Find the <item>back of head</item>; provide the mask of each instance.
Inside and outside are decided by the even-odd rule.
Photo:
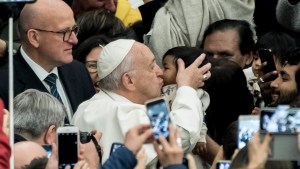
[[[80,29],[77,36],[79,42],[78,45],[88,38],[95,35],[105,35],[109,37],[111,37],[120,36],[126,29],[124,25],[121,20],[116,17],[113,13],[103,8],[86,12],[82,14],[78,17],[76,21]]]
[[[185,64],[185,67],[187,67],[193,63],[203,52],[204,54],[203,50],[196,47],[180,46],[169,49],[166,53],[165,53],[162,59],[163,60],[168,55],[172,55],[174,58],[174,63],[177,63],[177,61],[179,58],[183,60]],[[204,63],[198,66],[201,67]],[[176,65],[177,67],[177,64]]]
[[[33,89],[29,89],[17,95],[14,99],[14,129],[15,133],[23,136],[30,137],[26,139],[38,139],[51,125],[55,125],[56,127],[63,126],[64,122],[65,114],[66,111],[64,106],[54,97],[50,94]]]
[[[280,57],[285,51],[287,49],[291,47],[296,47],[296,43],[294,39],[287,34],[286,33],[274,30],[266,33],[260,37],[255,45],[255,51],[256,51],[262,48],[265,49],[271,49],[276,58],[280,58]]]
[[[210,59],[212,66],[210,70],[212,75],[205,83],[204,89],[209,93],[210,97],[210,104],[206,112],[207,112],[206,118],[207,122],[208,130],[214,139],[220,144],[224,133],[227,127],[234,121],[238,120],[238,116],[242,114],[250,114],[254,107],[253,98],[250,92],[247,87],[247,83],[246,78],[242,69],[238,64],[232,61],[225,59],[214,59]]]
[[[223,151],[225,160],[231,160],[233,154],[235,150],[238,146],[238,121],[234,121],[229,125],[224,134],[223,141],[222,139]]]
[[[239,48],[241,52],[242,55],[249,54],[253,51],[254,43],[255,45],[254,38],[254,34],[251,28],[251,26],[247,21],[243,20],[239,20],[223,19],[224,20],[220,20],[213,23],[208,26],[204,33],[201,48],[205,47],[204,46],[204,42],[207,36],[208,36],[216,32],[229,30],[231,29],[235,29],[237,32],[239,36]]]
[[[15,169],[20,169],[26,165],[30,164],[33,159],[37,158],[46,157],[47,155],[45,150],[41,146],[36,143],[29,141],[22,141],[24,142],[19,142],[15,144],[14,145],[14,163]]]

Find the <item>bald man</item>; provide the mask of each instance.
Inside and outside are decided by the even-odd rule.
[[[15,169],[20,169],[26,165],[30,164],[31,161],[36,158],[40,158],[45,157],[47,156],[46,152],[43,148],[43,147],[38,144],[34,142],[28,141],[22,141],[24,142],[19,142],[15,144],[14,145],[14,165]]]
[[[20,15],[19,23],[19,29],[21,37],[21,47],[14,57],[14,94],[16,95],[28,89],[36,89],[41,91],[48,92],[57,98],[65,106],[67,111],[66,117],[66,122],[71,121],[73,114],[80,103],[90,98],[95,92],[89,75],[84,65],[74,60],[72,54],[72,48],[78,41],[76,35],[78,31],[71,8],[64,2],[60,0],[39,0],[35,3],[25,5]],[[0,71],[1,84],[0,85],[0,96],[3,100],[7,109],[8,105],[8,65],[5,65]]]

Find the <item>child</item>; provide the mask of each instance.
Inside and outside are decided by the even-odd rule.
[[[178,69],[177,61],[179,58],[183,60],[185,64],[185,68],[192,64],[195,60],[197,58],[203,53],[200,49],[193,47],[189,47],[181,46],[179,47],[175,47],[171,49],[170,49],[164,54],[162,62],[164,67],[163,72],[164,85],[163,89],[163,93],[168,100],[169,100],[169,104],[172,105],[173,100],[174,100],[177,88],[176,81],[176,77]],[[202,103],[203,110],[204,111],[199,113],[203,113],[203,119],[205,115],[205,110],[206,110],[208,106],[210,101],[208,93],[203,90],[200,87],[197,91],[198,96]],[[205,152],[206,150],[206,138],[207,128],[205,123],[203,121],[203,123],[200,134],[200,139],[197,144],[198,146],[201,145],[199,149]],[[199,67],[201,67],[209,61],[205,59]]]

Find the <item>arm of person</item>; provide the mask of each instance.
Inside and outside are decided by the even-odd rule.
[[[179,59],[178,64],[178,71],[176,80],[178,87],[175,98],[172,105],[171,110],[171,116],[173,121],[177,126],[181,128],[182,147],[185,152],[191,152],[196,144],[200,139],[200,135],[201,129],[203,122],[203,109],[201,101],[198,97],[195,89],[203,86],[205,81],[211,76],[209,70],[211,66],[210,64],[206,64],[200,68],[197,67],[201,64],[205,57],[203,54],[195,60],[189,67],[185,68],[183,61]],[[207,76],[204,79],[204,73]]]
[[[124,144],[125,146],[118,149],[112,154],[104,164],[102,167],[104,169],[117,169],[121,168],[126,169],[130,169],[134,168],[137,164],[137,160],[135,156],[137,153],[141,148],[144,143],[152,142],[153,140],[153,133],[150,127],[150,125],[141,124],[134,127],[128,130],[127,134],[126,132],[125,140]]]

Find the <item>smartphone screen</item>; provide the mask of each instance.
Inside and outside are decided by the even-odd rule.
[[[267,62],[267,66],[266,64],[262,69],[263,73],[265,74],[276,70],[275,64],[274,62],[273,55],[271,49],[259,49],[258,52],[259,57],[261,61],[261,63]]]
[[[112,155],[112,153],[113,153],[119,148],[125,145],[121,143],[113,143],[111,147],[110,155]]]
[[[223,161],[218,161],[216,165],[216,169],[229,169],[231,162],[232,161],[227,160],[229,161],[225,160]]]
[[[260,128],[262,132],[275,133],[296,133],[300,131],[300,109],[268,109],[266,110],[262,110],[260,114]]]
[[[239,119],[238,136],[238,149],[239,149],[243,148],[254,135],[259,129],[259,116],[257,115],[240,115],[238,121]]]
[[[50,159],[50,157],[52,153],[52,146],[49,144],[45,144],[41,146],[46,150],[46,151],[48,159],[49,157]]]
[[[146,104],[147,111],[150,121],[154,134],[155,139],[158,139],[159,136],[162,136],[168,139],[169,133],[170,115],[168,109],[168,105],[165,99],[161,98],[156,100],[148,102]]]
[[[59,168],[65,168],[65,166],[70,165],[72,168],[77,163],[78,159],[78,141],[79,139],[78,132],[79,134],[78,129],[77,127],[62,127],[58,129],[57,137],[58,143],[58,154]],[[76,131],[72,131],[72,128],[77,128],[77,133]]]

